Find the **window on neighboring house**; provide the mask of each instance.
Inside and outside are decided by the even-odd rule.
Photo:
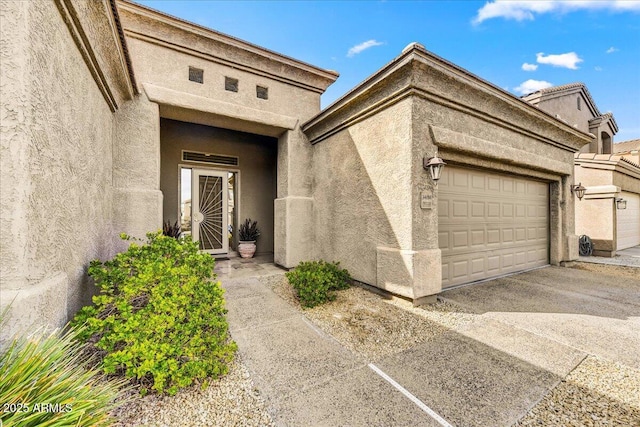
[[[188,77],[190,81],[202,84],[203,82],[203,71],[204,70],[193,67],[189,67],[189,72]]]
[[[238,92],[238,87],[239,83],[238,79],[231,78],[229,77],[225,77],[225,90],[234,92]]]
[[[577,99],[577,109],[580,110],[581,110],[581,99],[580,95]]]

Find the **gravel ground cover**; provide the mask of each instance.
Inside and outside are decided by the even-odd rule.
[[[571,262],[567,263],[567,267],[594,272],[602,273],[623,278],[637,279],[640,275],[640,267],[624,266],[584,262]]]
[[[285,278],[268,278],[274,292],[299,309],[313,322],[347,348],[369,360],[375,360],[390,354],[400,352],[440,335],[453,327],[471,319],[473,315],[456,312],[454,306],[448,303],[441,302],[421,308],[414,308],[410,302],[398,298],[386,299],[374,293],[357,286],[338,292],[336,300],[313,308],[303,310],[297,301],[294,291]]]
[[[640,426],[640,371],[620,364],[589,356],[523,418],[516,425],[521,426],[568,426],[583,427],[610,426],[631,427]]]
[[[197,385],[192,386],[179,391],[175,396],[168,396],[148,395],[144,397],[138,397],[113,413],[114,417],[119,420],[117,427],[142,426],[166,427],[237,426],[253,427],[262,426],[267,427],[275,425],[258,391],[254,386],[249,373],[243,363],[240,355],[237,354],[228,374],[216,381],[212,381],[210,385],[204,389]]]

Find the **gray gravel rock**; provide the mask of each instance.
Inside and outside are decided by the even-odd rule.
[[[262,426],[274,426],[272,419],[239,354],[238,353],[227,375],[212,382],[204,389],[196,385],[181,390],[174,396],[166,396],[150,395],[143,397],[139,397],[113,413],[114,417],[119,420],[117,427],[142,426],[166,427],[235,426],[257,427]]]
[[[520,426],[587,426],[591,427],[602,426],[617,426],[631,427],[640,426],[640,371],[621,364],[589,356],[523,418],[515,425]]]

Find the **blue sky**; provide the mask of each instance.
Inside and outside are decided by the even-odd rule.
[[[139,3],[326,69],[337,70],[341,75],[322,97],[322,107],[327,106],[398,55],[407,44],[417,41],[434,53],[518,96],[551,85],[555,86],[575,82],[585,82],[601,113],[612,111],[620,129],[614,140],[619,142],[640,137],[640,1],[577,1],[379,1],[152,1],[146,0]]]

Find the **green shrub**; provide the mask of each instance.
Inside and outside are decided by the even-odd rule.
[[[180,388],[190,385],[194,380],[225,375],[237,347],[229,338],[223,291],[219,282],[212,281],[214,261],[210,255],[199,252],[197,245],[189,236],[176,239],[157,233],[149,233],[147,245],[131,244],[128,250],[115,256],[113,260],[103,263],[93,260],[88,271],[102,291],[93,298],[94,305],[82,308],[74,320],[74,324],[86,324],[86,331],[81,337],[88,342],[88,350],[100,359],[105,373],[124,375],[140,385],[141,394],[146,394],[149,389],[172,395]],[[122,239],[130,239],[124,234]]]
[[[111,409],[124,402],[122,389],[123,381],[108,380],[103,377],[98,369],[84,367],[80,356],[82,352],[81,345],[76,341],[76,337],[81,330],[72,327],[67,333],[56,332],[46,335],[42,333],[32,337],[15,339],[9,346],[5,352],[0,355],[0,423],[3,427],[16,426],[24,427],[87,426],[111,426],[114,421],[108,414]]]
[[[286,273],[286,277],[295,290],[299,300],[302,306],[308,308],[316,306],[335,299],[335,291],[349,288],[351,279],[347,269],[341,269],[338,262],[330,263],[323,261],[311,261],[309,262],[302,262],[294,269]]]

